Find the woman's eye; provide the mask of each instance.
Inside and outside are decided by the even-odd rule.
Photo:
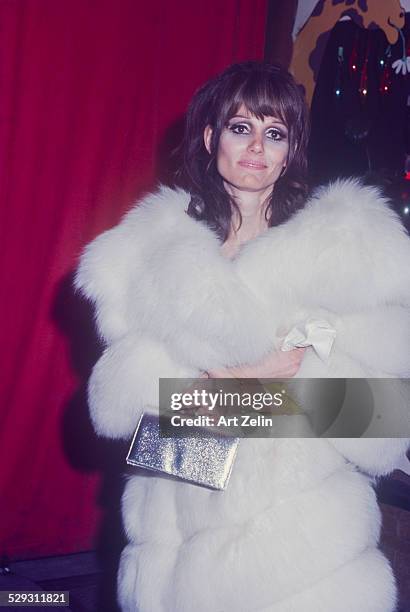
[[[270,128],[266,133],[266,134],[269,139],[277,141],[286,139],[287,138],[287,134],[283,131],[277,128]]]
[[[233,124],[229,126],[229,130],[236,134],[245,134],[249,132],[249,129],[247,125],[238,123],[239,124]]]

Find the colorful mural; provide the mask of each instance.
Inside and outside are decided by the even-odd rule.
[[[315,87],[318,72],[328,36],[335,24],[342,18],[351,18],[364,28],[377,27],[383,30],[389,44],[394,45],[397,41],[405,21],[405,12],[399,0],[340,0],[320,0],[310,17],[297,35],[294,42],[292,59],[290,69],[297,81],[304,86],[308,103],[311,103]]]

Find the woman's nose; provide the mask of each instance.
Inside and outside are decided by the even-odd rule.
[[[261,134],[254,134],[252,139],[248,147],[251,152],[258,153],[263,152],[263,135]]]

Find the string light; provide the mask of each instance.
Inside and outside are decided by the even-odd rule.
[[[339,46],[338,49],[338,56],[337,54],[338,63],[335,82],[335,93],[336,97],[340,97],[342,93],[342,73],[344,61],[344,50],[343,46]]]
[[[410,211],[410,208],[407,206],[405,206],[403,210],[403,213],[406,215],[408,215]]]
[[[352,75],[356,74],[358,66],[358,57],[357,44],[357,40],[355,39],[350,55],[349,60],[349,68]]]
[[[379,90],[382,95],[384,95],[390,92],[391,80],[391,70],[389,65],[391,57],[391,50],[390,45],[386,50],[383,58],[380,59],[380,64],[382,68],[380,77],[379,86]]]

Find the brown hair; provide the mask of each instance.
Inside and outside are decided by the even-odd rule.
[[[204,220],[225,241],[231,228],[232,206],[238,207],[224,188],[223,181],[217,170],[216,159],[221,132],[242,104],[254,115],[260,119],[266,116],[275,116],[287,126],[289,137],[289,152],[286,171],[276,182],[266,212],[270,226],[278,225],[289,218],[295,211],[303,206],[307,195],[306,174],[306,152],[308,137],[308,113],[302,92],[288,72],[279,66],[260,62],[250,61],[230,66],[222,73],[204,84],[195,94],[188,109],[183,147],[184,158],[182,171],[183,183],[192,195],[187,214],[197,219]],[[209,154],[205,147],[203,137],[206,125],[213,127]]]

